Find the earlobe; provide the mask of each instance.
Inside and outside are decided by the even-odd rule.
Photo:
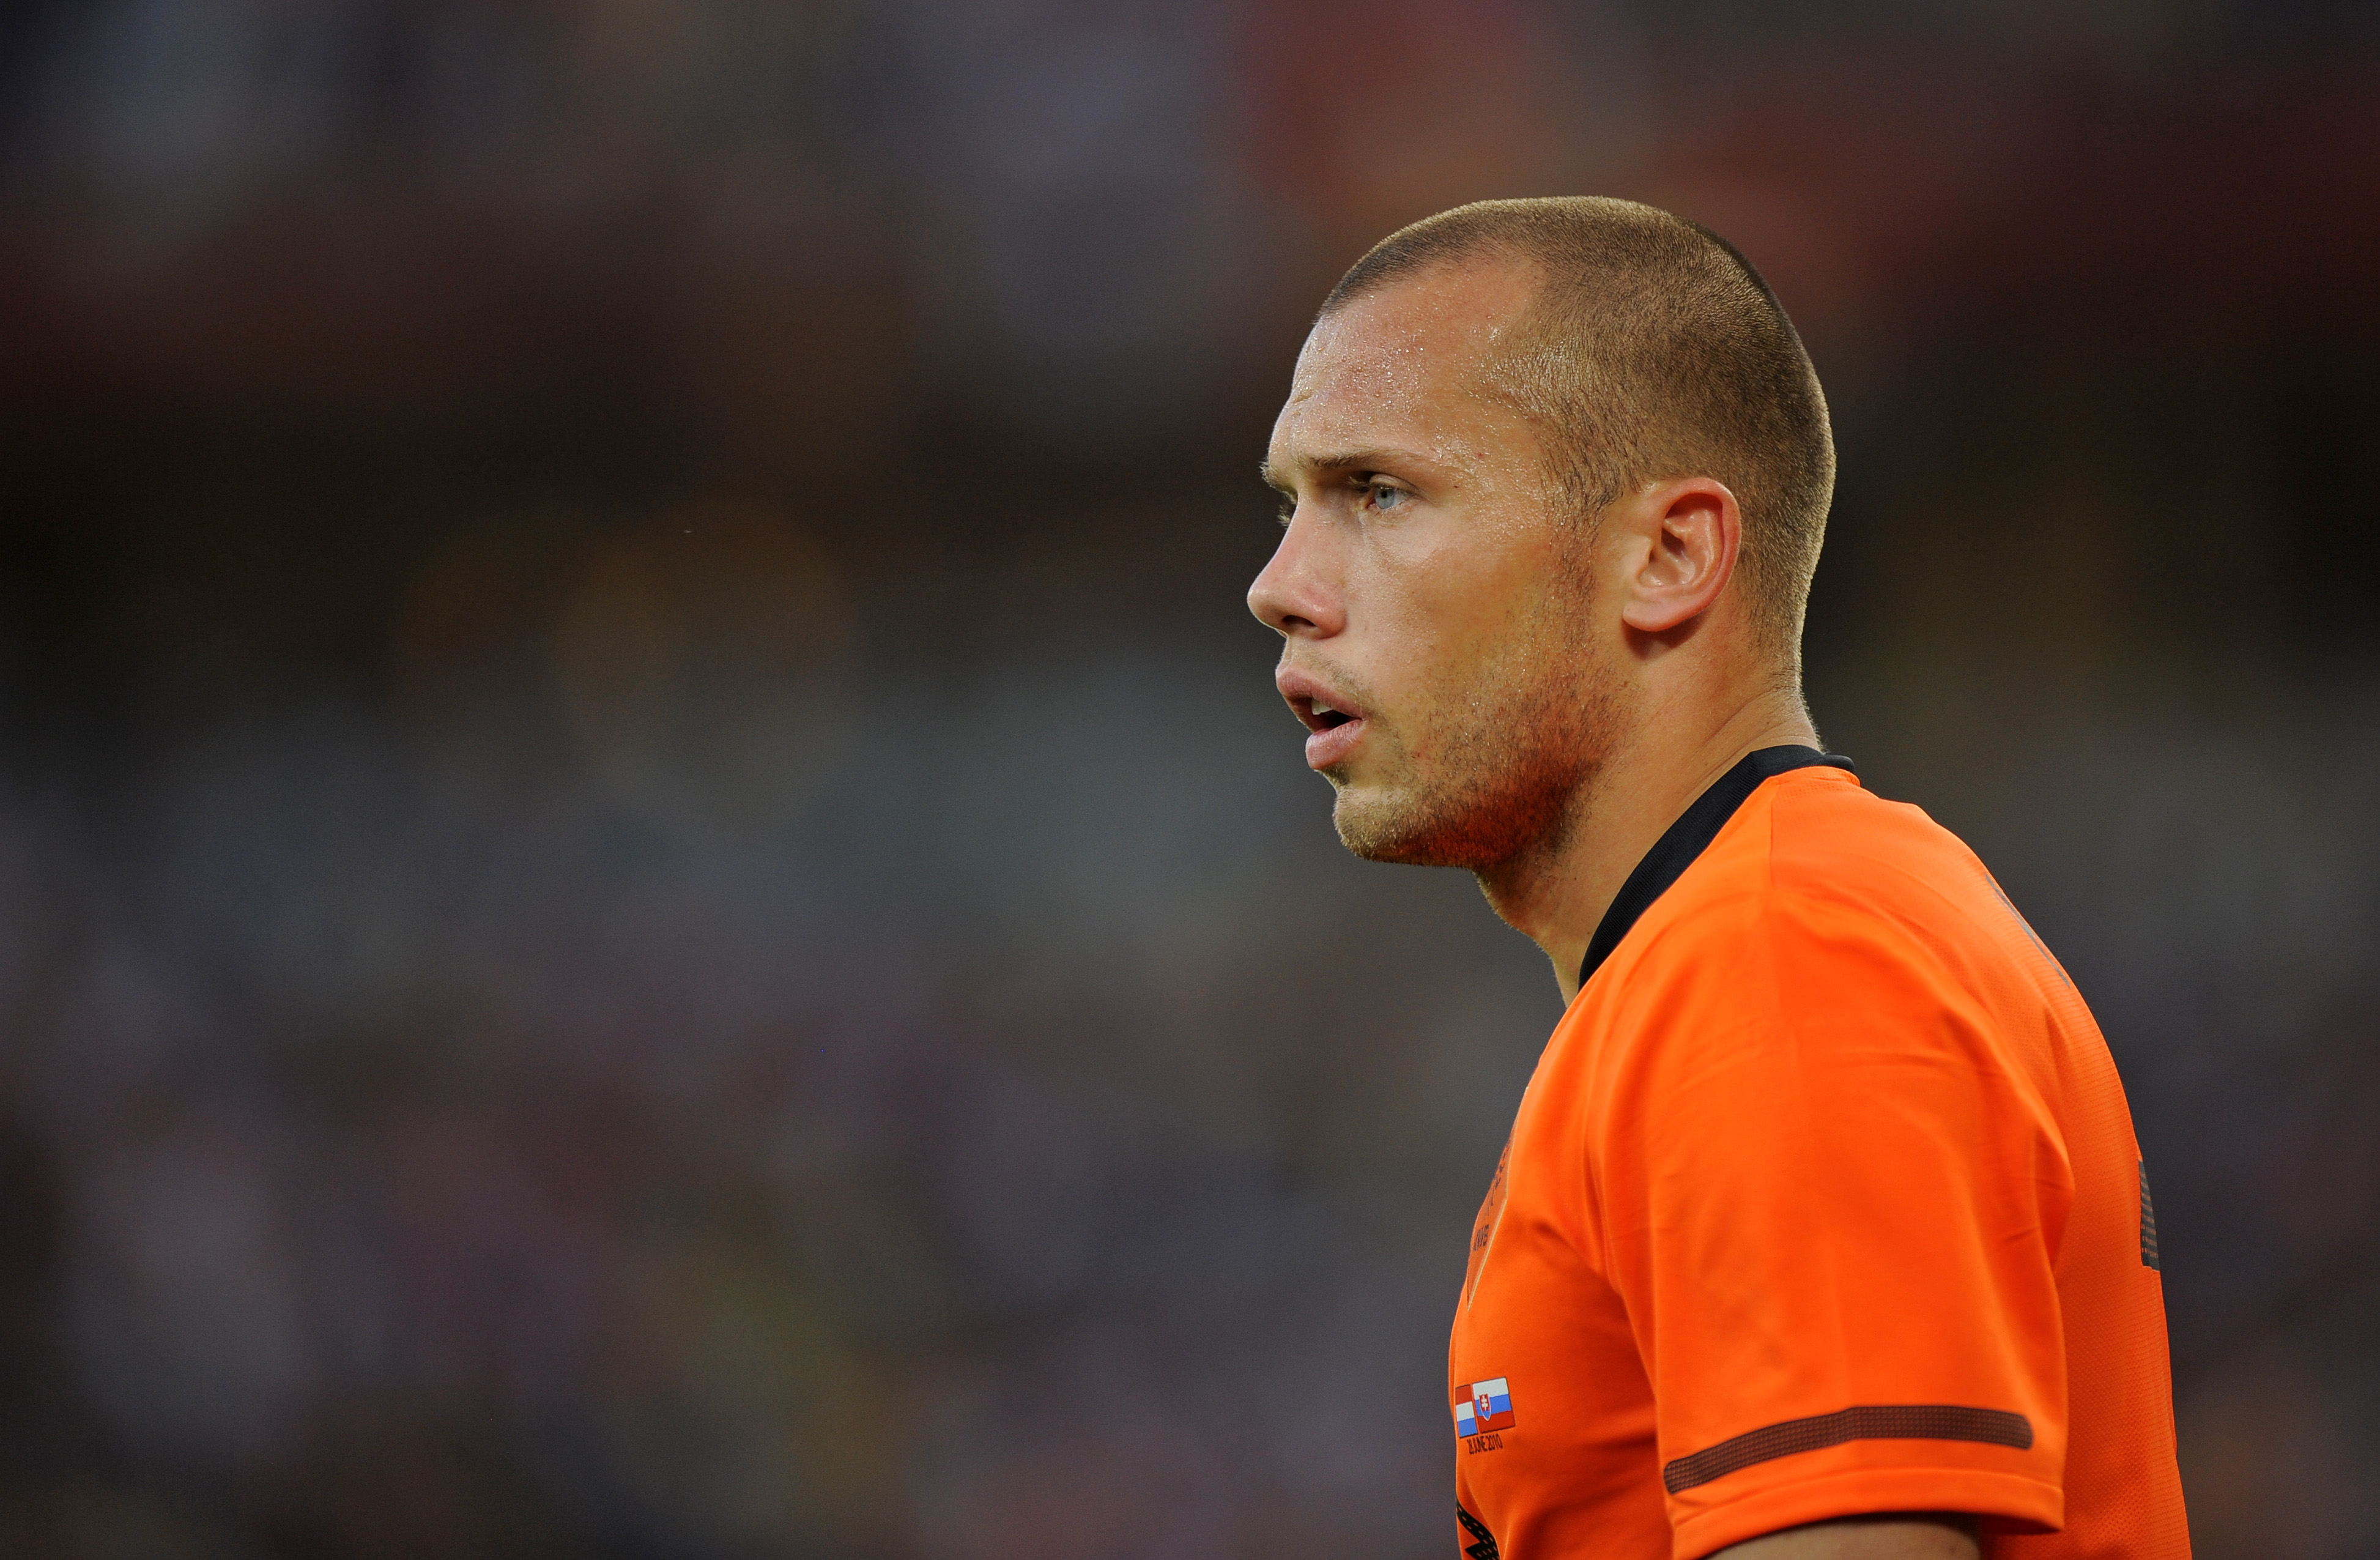
[[[1741,546],[1741,511],[1733,494],[1713,478],[1694,477],[1664,481],[1635,496],[1630,506],[1631,556],[1622,616],[1628,627],[1643,634],[1665,634],[1693,622],[1715,603],[1734,570]]]

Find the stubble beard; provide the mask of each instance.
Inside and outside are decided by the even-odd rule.
[[[1559,854],[1575,820],[1576,803],[1591,784],[1610,744],[1614,724],[1609,683],[1592,664],[1585,635],[1574,622],[1545,623],[1483,666],[1469,687],[1442,695],[1411,722],[1427,735],[1427,767],[1416,765],[1409,744],[1397,732],[1388,774],[1377,784],[1340,788],[1333,822],[1346,849],[1369,860],[1467,869],[1489,883]]]

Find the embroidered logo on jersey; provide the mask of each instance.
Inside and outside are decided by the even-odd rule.
[[[1465,1395],[1453,1407],[1457,1436],[1466,1438],[1512,1427],[1515,1421],[1507,1378],[1495,1378],[1474,1383],[1461,1389]]]

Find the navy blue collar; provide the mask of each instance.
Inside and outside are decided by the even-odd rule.
[[[1766,748],[1748,754],[1698,797],[1670,826],[1633,869],[1597,927],[1582,963],[1579,984],[1583,988],[1641,917],[1707,847],[1756,787],[1768,778],[1800,768],[1824,766],[1857,773],[1851,760],[1798,744]]]

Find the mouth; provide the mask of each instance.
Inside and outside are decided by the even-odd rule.
[[[1361,716],[1339,709],[1320,698],[1293,697],[1290,701],[1293,711],[1310,731],[1318,734],[1332,730],[1360,720]]]
[[[1281,690],[1292,710],[1309,733],[1305,745],[1305,756],[1309,768],[1330,776],[1350,760],[1367,730],[1367,719],[1364,711],[1347,706],[1342,696],[1322,686],[1318,679],[1299,669],[1284,668],[1280,676]]]

